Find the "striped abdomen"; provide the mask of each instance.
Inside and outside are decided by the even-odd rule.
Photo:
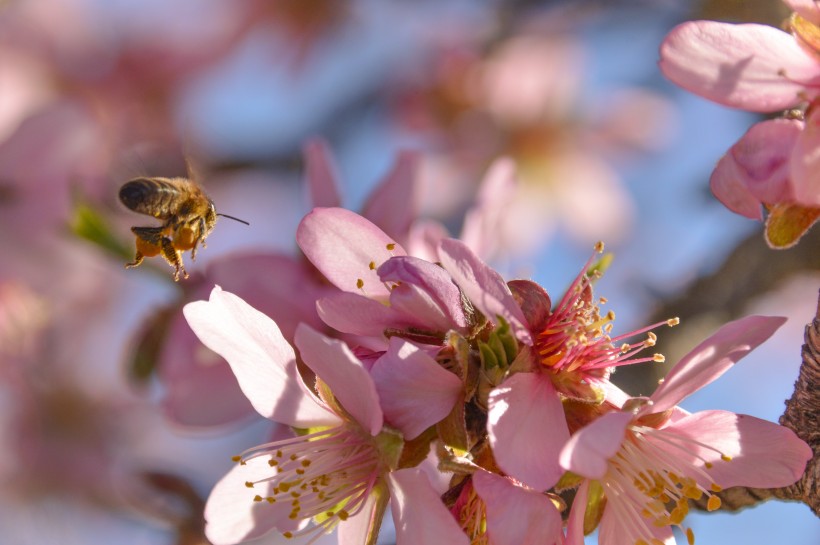
[[[161,178],[136,178],[124,184],[119,191],[119,198],[124,205],[133,211],[165,220],[177,214],[182,204],[187,201],[190,195],[199,191],[193,183],[183,178]]]

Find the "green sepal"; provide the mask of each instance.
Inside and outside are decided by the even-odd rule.
[[[431,444],[437,437],[436,428],[431,426],[420,435],[412,440],[404,442],[400,458],[398,462],[398,469],[416,467],[426,459],[430,451]]]
[[[450,412],[444,419],[437,423],[435,427],[438,437],[442,440],[444,444],[452,448],[465,452],[470,451],[470,441],[466,426],[465,404],[462,393]]]
[[[404,446],[404,440],[402,434],[397,430],[385,426],[374,438],[381,460],[390,470],[394,470],[398,468]]]
[[[563,492],[571,489],[576,488],[581,485],[584,479],[585,478],[567,470],[561,477],[558,482],[554,487],[557,492]]]

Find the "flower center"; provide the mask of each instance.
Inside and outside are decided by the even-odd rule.
[[[335,427],[305,435],[261,445],[233,458],[242,465],[253,458],[266,457],[272,472],[271,476],[255,481],[246,481],[246,487],[253,488],[263,483],[267,490],[264,495],[258,493],[252,500],[256,502],[267,502],[273,506],[288,506],[287,518],[294,521],[314,518],[316,525],[297,532],[283,532],[284,536],[288,538],[315,532],[317,536],[330,531],[340,522],[359,512],[376,483],[381,473],[381,464],[378,450],[372,439],[345,425]]]
[[[689,500],[700,501],[704,496],[708,497],[707,510],[713,511],[721,507],[721,499],[714,494],[723,490],[711,478],[707,471],[713,464],[696,453],[705,449],[717,455],[726,463],[732,458],[709,446],[674,432],[636,425],[629,428],[626,439],[618,452],[610,461],[610,469],[602,482],[609,498],[608,508],[616,511],[615,515],[627,533],[628,540],[638,545],[661,543],[649,526],[660,528],[673,525],[680,526],[689,511]],[[690,528],[682,528],[690,545],[694,544],[694,534]]]
[[[661,362],[665,359],[660,353],[648,357],[636,358],[632,357],[645,348],[653,346],[657,338],[651,330],[663,325],[674,326],[680,321],[676,318],[654,324],[614,338],[610,336],[615,315],[612,310],[601,316],[599,305],[607,302],[605,298],[594,299],[592,291],[592,281],[602,274],[593,265],[594,257],[603,251],[603,243],[598,243],[593,254],[551,314],[543,330],[537,335],[536,347],[542,366],[558,372],[578,372],[583,375],[598,374],[604,369],[617,366],[650,361]],[[621,341],[648,332],[646,339],[632,345]]]
[[[470,540],[470,545],[489,545],[489,536],[487,535],[486,518],[486,505],[476,492],[471,480],[464,485],[464,486],[451,511],[466,535]]]

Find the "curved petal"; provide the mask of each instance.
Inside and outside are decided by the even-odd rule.
[[[487,532],[493,545],[550,545],[562,543],[563,539],[561,517],[555,505],[542,493],[516,485],[509,479],[484,471],[478,471],[473,474],[472,481],[476,491],[486,505]]]
[[[332,154],[326,141],[319,137],[310,139],[304,146],[303,153],[305,160],[305,179],[309,192],[312,207],[337,207],[342,205],[338,184],[339,178]]]
[[[476,205],[468,211],[465,217],[460,239],[478,255],[488,258],[494,253],[499,242],[497,234],[500,230],[500,225],[506,216],[508,203],[512,201],[518,182],[515,163],[510,157],[502,157],[495,160],[488,169],[481,184]]]
[[[328,386],[344,409],[366,430],[373,436],[380,432],[383,425],[383,414],[379,404],[379,399],[373,381],[365,368],[348,347],[341,341],[326,337],[303,323],[296,328],[295,343],[303,360]]]
[[[606,473],[608,465],[608,460],[614,456],[620,448],[625,436],[626,428],[635,416],[631,413],[615,411],[605,414],[575,433],[569,440],[562,450],[560,456],[560,465],[567,470],[590,479],[601,479]]]
[[[509,322],[518,339],[526,344],[532,345],[532,339],[523,313],[516,302],[510,290],[500,275],[482,261],[462,242],[452,239],[444,239],[439,246],[439,260],[468,298],[491,322],[496,323],[499,315]]]
[[[396,310],[377,301],[356,293],[339,292],[316,301],[316,307],[320,317],[329,326],[341,332],[357,335],[381,337],[387,328],[399,328],[403,326],[418,325],[414,323],[409,323],[404,320],[405,316]]]
[[[426,429],[445,418],[458,400],[462,389],[461,379],[444,369],[430,356],[411,343],[397,337],[391,337],[387,351],[373,366],[371,373],[387,421],[399,429],[407,440],[413,440]]]
[[[766,488],[788,486],[802,476],[807,462],[812,458],[812,449],[789,429],[777,424],[746,415],[739,415],[725,411],[702,411],[682,418],[661,430],[682,435],[693,440],[693,444],[681,454],[691,456],[697,464],[702,460],[712,462],[712,467],[706,471],[713,481],[722,487],[743,486]],[[731,457],[730,461],[721,460],[721,453]],[[705,448],[699,445],[705,445],[713,449]]]
[[[608,545],[633,545],[641,540],[646,543],[669,545],[677,545],[670,526],[658,527],[650,523],[638,512],[637,505],[623,505],[617,510],[609,504],[604,510],[599,527],[599,543],[604,543]],[[628,501],[616,497],[609,501]],[[644,529],[643,533],[637,533],[637,529]]]
[[[744,182],[745,174],[729,151],[720,159],[710,177],[710,188],[714,196],[729,210],[745,217],[759,221],[763,221],[762,204],[759,199],[755,198]]]
[[[373,518],[377,516],[377,499],[376,494],[370,493],[365,500],[359,512],[349,518],[338,526],[338,545],[359,545],[367,543],[367,537],[374,522]]]
[[[433,489],[426,475],[420,470],[413,468],[391,472],[387,477],[390,489],[392,513],[396,532],[396,545],[440,545],[444,543],[451,545],[469,545],[469,541],[450,512],[441,501],[440,497]]]
[[[387,234],[402,243],[406,242],[411,224],[417,215],[416,188],[418,157],[415,152],[405,151],[399,154],[392,169],[371,193],[362,209],[362,215],[378,226]]]
[[[237,464],[216,484],[207,501],[204,513],[206,524],[205,531],[208,538],[213,545],[231,545],[244,541],[260,537],[277,528],[284,532],[283,525],[292,526],[292,522],[288,517],[292,508],[287,504],[270,504],[266,501],[258,502],[253,500],[256,495],[267,497],[269,484],[258,483],[252,488],[247,487],[245,483],[251,481],[257,481],[271,476],[274,470],[268,465],[266,456],[248,460],[244,465]]]
[[[815,111],[806,121],[805,128],[797,138],[793,150],[790,163],[795,201],[799,204],[810,207],[820,207],[820,161],[820,114]]]
[[[772,27],[755,24],[732,24],[709,21],[690,21],[677,26],[667,35],[660,49],[660,68],[667,78],[687,90],[717,103],[732,107],[761,112],[771,112],[789,108],[803,101],[806,94],[813,95],[820,81],[820,64],[817,59],[802,49],[791,35]]]
[[[399,256],[386,261],[377,271],[382,282],[393,282],[397,284],[391,291],[390,302],[392,307],[414,317],[429,329],[445,331],[452,329],[464,329],[467,325],[462,306],[461,294],[449,274],[439,266],[419,258],[408,256]]]
[[[410,230],[406,248],[409,254],[435,263],[438,259],[437,249],[441,241],[451,236],[446,227],[438,221],[430,219],[423,219],[415,221]]]
[[[555,484],[563,473],[558,461],[559,454],[569,438],[569,434],[561,401],[548,377],[534,373],[519,373],[510,377],[490,393],[487,430],[491,446],[498,465],[506,473],[534,489],[541,491],[546,490]]]
[[[223,291],[217,286],[212,290],[209,301],[198,301],[187,304],[183,310],[186,320],[203,344],[227,360],[237,378],[241,389],[259,413],[269,419],[295,427],[304,428],[338,423],[338,418],[323,405],[304,384],[297,370],[293,349],[285,340],[274,322],[233,294]]]
[[[307,257],[331,283],[344,291],[361,292],[370,297],[387,296],[390,291],[380,282],[375,269],[393,256],[407,255],[403,248],[371,222],[355,213],[341,208],[317,208],[304,217],[297,229],[297,243]]]
[[[749,316],[724,325],[714,334],[696,347],[673,367],[651,397],[653,404],[644,406],[639,415],[662,412],[672,408],[694,392],[714,381],[734,364],[767,339],[787,320],[783,317]]]
[[[590,481],[585,479],[578,488],[572,504],[567,522],[566,539],[563,545],[584,545],[584,521],[589,491]]]

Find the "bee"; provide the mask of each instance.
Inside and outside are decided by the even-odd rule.
[[[178,282],[180,275],[187,279],[189,275],[185,269],[182,258],[183,253],[190,250],[193,261],[199,246],[205,247],[205,240],[214,228],[218,216],[223,216],[248,225],[248,223],[235,217],[217,213],[213,202],[194,180],[185,178],[141,177],[128,181],[120,188],[119,199],[126,207],[135,212],[151,216],[162,221],[162,225],[150,227],[132,227],[131,231],[136,235],[136,252],[134,261],[125,264],[126,269],[139,266],[145,257],[161,255],[174,270],[174,280]]]

